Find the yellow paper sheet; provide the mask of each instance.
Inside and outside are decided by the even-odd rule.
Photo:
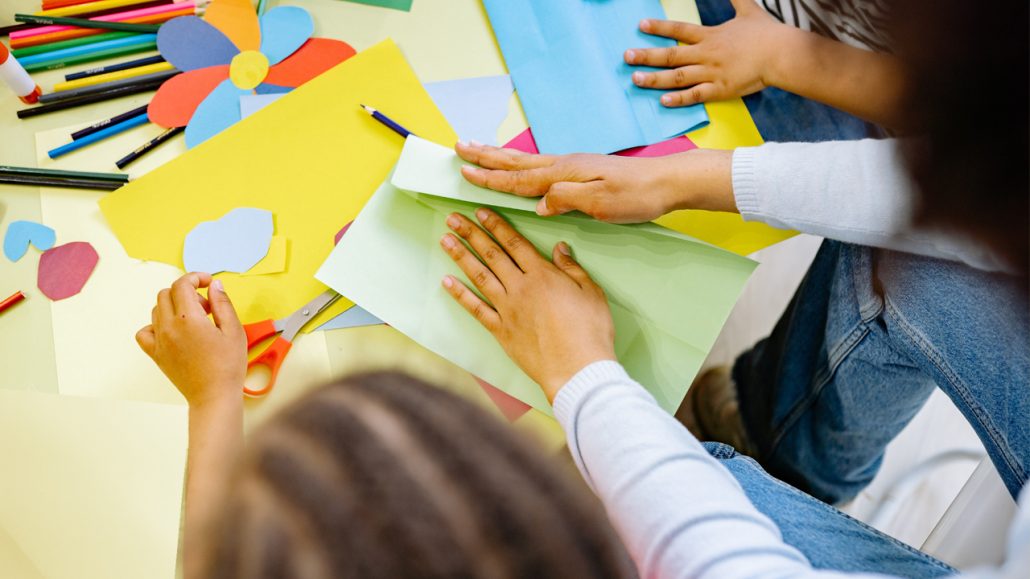
[[[266,256],[252,268],[242,274],[247,276],[256,275],[264,275],[283,272],[287,267],[287,251],[288,241],[286,237],[282,236],[273,236]]]
[[[4,466],[0,482],[0,526],[20,551],[40,575],[49,579],[94,579],[120,577],[173,578],[175,574],[187,443],[187,411],[179,406],[62,396],[23,391],[0,390],[0,453]],[[1,570],[4,577],[10,577],[9,570]]]
[[[286,317],[326,288],[312,276],[332,249],[335,232],[353,219],[398,158],[404,140],[360,109],[361,102],[378,108],[414,133],[444,145],[453,145],[457,138],[393,42],[387,40],[361,53],[283,97],[278,103],[257,113],[169,163],[104,198],[100,203],[102,212],[130,256],[182,266],[182,244],[187,232],[201,221],[216,219],[233,208],[244,206],[268,209],[276,216],[277,233],[290,239],[290,265],[284,273],[257,276],[219,275],[244,321]],[[351,302],[341,299],[311,324],[310,329],[351,306]]]

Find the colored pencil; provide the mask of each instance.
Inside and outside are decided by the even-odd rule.
[[[24,185],[29,186],[43,186],[65,188],[72,188],[113,191],[121,187],[122,184],[98,181],[69,179],[58,179],[42,177],[32,177],[0,175],[0,184]]]
[[[102,0],[100,1],[42,11],[35,13],[38,16],[55,16],[59,17],[68,16],[77,16],[84,13],[112,8],[124,8],[139,3],[141,0]]]
[[[83,129],[74,132],[70,135],[73,140],[77,140],[104,129],[108,126],[119,123],[123,121],[147,112],[149,105],[148,104],[117,115],[111,118],[100,121]]]
[[[109,8],[76,15],[81,18],[90,18],[109,15],[124,12],[128,9],[143,9],[166,4],[172,4],[175,0],[147,0],[133,6]],[[37,26],[24,23],[0,27],[0,36],[7,36],[14,32],[37,28]]]
[[[60,25],[56,26],[46,26],[39,28],[11,33],[10,42],[13,48],[19,49],[73,39],[104,34],[104,30],[97,28],[85,28]],[[180,16],[195,15],[196,11],[192,2],[154,7],[139,11],[102,17],[104,23],[127,24],[153,27]],[[138,33],[152,33],[157,31],[152,28],[147,30],[133,30]]]
[[[133,7],[126,7],[117,12],[101,16],[87,18],[75,17],[75,19],[93,22],[139,22],[142,18],[170,12],[180,12],[192,8],[196,9],[196,3],[191,1],[169,3],[139,8]],[[79,29],[80,27],[70,25],[50,24],[36,27],[29,30],[11,33],[12,40],[19,40],[29,37]],[[51,17],[42,17],[31,15],[31,18],[49,19]]]
[[[20,119],[25,119],[61,111],[68,109],[136,94],[158,90],[164,80],[142,84],[126,86],[109,90],[101,93],[51,104],[19,110],[16,114]]]
[[[26,298],[21,291],[17,291],[16,293],[3,300],[0,304],[0,314]]]
[[[173,127],[163,132],[159,135],[136,149],[115,163],[119,169],[123,169],[143,156],[154,150],[163,143],[167,142],[180,133],[184,131],[185,127]]]
[[[360,106],[375,119],[395,132],[404,138],[412,134],[413,134],[402,126],[372,107],[361,104]]]
[[[260,0],[258,1],[257,10],[257,14],[260,18],[265,12],[266,8],[266,1],[268,0]]]
[[[144,113],[137,116],[108,127],[78,140],[74,140],[69,143],[48,151],[48,155],[52,160],[72,152],[120,133],[145,124],[149,122],[148,116]]]
[[[164,62],[165,60],[162,56],[158,55],[110,65],[97,67],[78,72],[65,75],[65,80],[70,81],[133,68]]]
[[[15,14],[15,21],[43,25],[60,25],[71,26],[79,28],[109,30],[142,33],[156,33],[160,25],[148,24],[136,24],[117,21],[108,21],[67,17],[38,17],[33,15]]]
[[[23,66],[30,72],[60,68],[74,64],[93,61],[120,55],[152,50],[156,49],[156,35],[150,34],[138,35],[138,36],[91,44],[26,57],[23,62]]]
[[[113,32],[93,36],[89,36],[51,43],[32,46],[16,49],[11,51],[15,56],[21,58],[37,54],[70,48],[87,44],[135,36],[135,33],[123,32]]]
[[[0,175],[30,177],[38,177],[56,179],[69,179],[103,181],[115,183],[127,183],[129,179],[128,175],[117,173],[88,172],[48,169],[29,167],[21,167],[0,165]]]
[[[42,8],[45,10],[49,10],[57,8],[90,3],[97,0],[42,0]]]
[[[92,76],[76,80],[63,82],[55,84],[53,88],[54,92],[60,92],[67,91],[84,87],[97,85],[113,81],[129,79],[156,73],[174,70],[174,66],[170,63],[164,62],[154,64]]]
[[[40,102],[44,105],[87,96],[127,86],[134,86],[140,84],[146,84],[155,81],[163,82],[168,79],[179,74],[179,70],[173,70],[150,74],[138,77],[108,82],[92,86],[53,93],[49,93],[40,97]]]

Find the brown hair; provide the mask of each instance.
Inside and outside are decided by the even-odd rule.
[[[288,577],[300,579],[481,577],[488,578],[634,577],[631,563],[596,500],[583,485],[504,424],[467,401],[401,373],[373,373],[351,377],[316,390],[279,414],[255,437],[239,471],[218,533],[210,544],[206,567],[210,577],[254,579]]]

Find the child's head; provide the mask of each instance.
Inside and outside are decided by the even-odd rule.
[[[275,417],[254,437],[234,482],[217,534],[212,537],[206,565],[210,577],[256,579],[278,577],[305,579],[444,577],[532,578],[633,577],[632,566],[599,505],[584,486],[499,421],[467,401],[400,373],[375,373],[351,377],[311,393]]]

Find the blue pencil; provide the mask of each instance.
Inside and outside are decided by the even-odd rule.
[[[23,66],[32,66],[53,61],[59,62],[65,60],[107,50],[141,46],[155,44],[157,34],[141,34],[139,35],[93,43],[29,56],[19,59]]]
[[[137,116],[106,128],[102,130],[49,151],[48,155],[51,159],[55,159],[61,156],[130,129],[143,125],[149,122],[148,115],[144,113]]]
[[[374,108],[362,104],[360,106],[376,120],[383,124],[404,138],[412,134],[413,134],[402,126],[378,111]]]

